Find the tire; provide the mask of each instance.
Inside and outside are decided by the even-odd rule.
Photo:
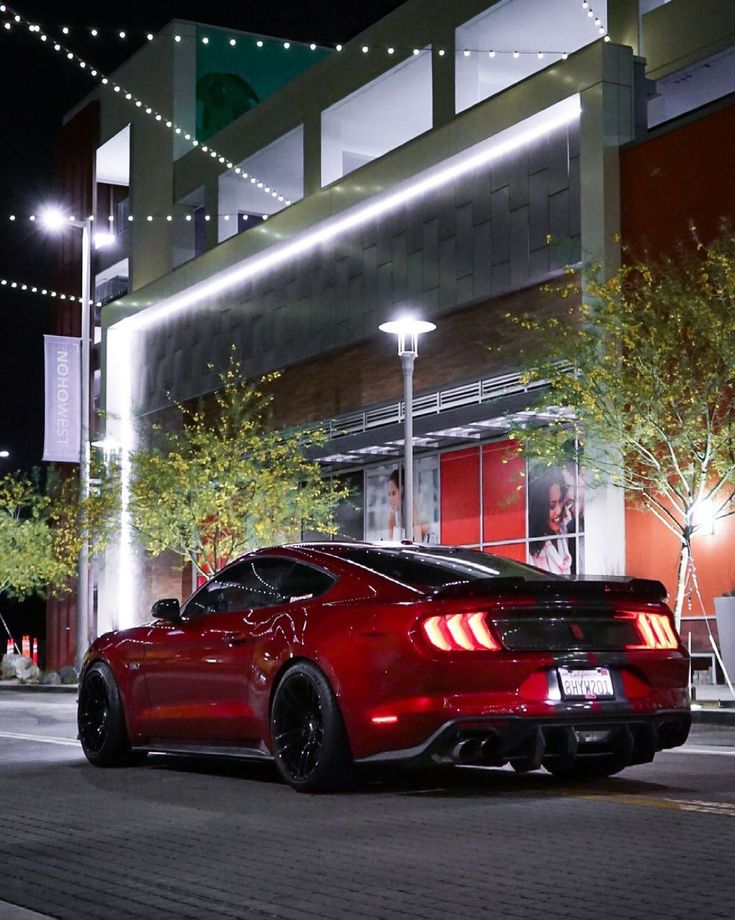
[[[272,753],[279,773],[295,790],[304,792],[333,791],[350,787],[354,782],[354,770],[344,725],[337,700],[327,679],[315,665],[305,660],[291,666],[283,675],[276,687],[272,700],[270,724]]]
[[[620,772],[629,765],[627,761],[621,762],[620,758],[613,755],[601,755],[594,757],[587,757],[578,760],[571,765],[563,766],[544,765],[545,769],[556,778],[568,780],[584,780],[607,777]]]
[[[132,751],[127,732],[122,701],[117,683],[110,668],[102,662],[96,662],[87,669],[80,687],[77,718],[79,737],[84,754],[91,764],[101,767],[120,767],[142,762],[145,757],[145,752]]]

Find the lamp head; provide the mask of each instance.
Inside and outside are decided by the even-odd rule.
[[[383,323],[379,327],[380,331],[397,336],[399,356],[406,354],[418,355],[418,335],[435,330],[436,324],[410,316],[405,316],[396,320]]]

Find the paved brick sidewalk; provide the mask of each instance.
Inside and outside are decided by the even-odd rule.
[[[288,920],[307,918],[385,920],[464,917],[624,920],[691,920],[692,915],[730,920],[735,899],[735,879],[729,868],[735,840],[735,820],[730,815],[643,806],[661,795],[694,797],[680,766],[690,760],[673,756],[659,768],[638,768],[601,785],[590,798],[564,789],[543,773],[519,777],[504,771],[466,773],[464,781],[442,788],[429,781],[378,783],[351,795],[305,797],[279,784],[271,769],[234,764],[156,759],[144,768],[108,772],[88,766],[76,748],[2,739],[0,757],[5,833],[0,844],[0,895],[7,901],[56,918],[107,920],[216,917]]]

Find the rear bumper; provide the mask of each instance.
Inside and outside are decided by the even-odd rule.
[[[658,750],[680,746],[687,740],[691,724],[691,712],[677,709],[642,715],[622,714],[579,718],[572,716],[541,718],[459,718],[448,721],[422,743],[414,747],[378,753],[361,759],[360,763],[400,762],[412,764],[457,764],[499,766],[509,762],[519,769],[536,769],[542,766],[563,767],[570,766],[581,757],[614,755],[623,766],[650,762]]]

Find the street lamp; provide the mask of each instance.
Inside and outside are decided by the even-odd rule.
[[[404,537],[410,540],[414,538],[413,456],[413,372],[415,360],[418,354],[418,335],[432,331],[437,327],[433,323],[407,316],[394,321],[384,323],[379,326],[380,331],[397,336],[398,354],[401,359],[404,387],[404,500],[403,508]]]
[[[58,232],[67,226],[82,230],[82,236],[81,351],[81,382],[80,457],[79,468],[80,498],[84,503],[89,495],[90,475],[90,446],[89,435],[90,413],[90,298],[92,231],[93,220],[91,216],[81,220],[66,217],[58,208],[48,208],[40,214],[43,227],[53,232]],[[89,644],[89,566],[88,543],[85,538],[79,553],[76,622],[76,648],[75,667],[80,671],[85,652]]]

